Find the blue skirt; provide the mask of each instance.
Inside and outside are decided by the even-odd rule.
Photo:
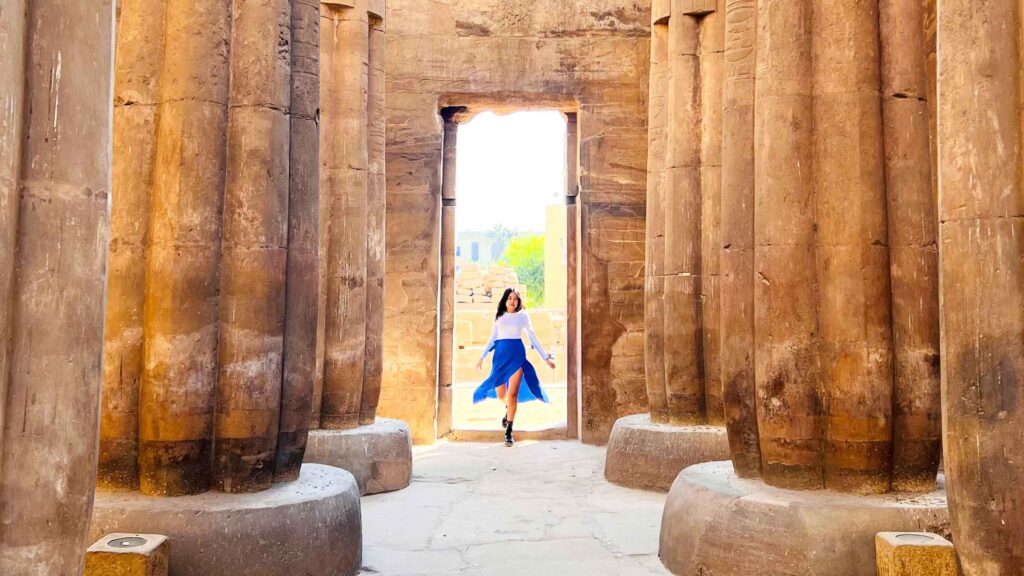
[[[501,386],[507,384],[508,380],[521,368],[524,372],[518,395],[518,402],[528,402],[534,400],[549,402],[549,398],[542,388],[535,369],[526,358],[526,349],[521,339],[505,339],[495,341],[493,346],[494,354],[490,376],[475,390],[473,397],[474,405],[488,398],[497,398],[496,389]]]

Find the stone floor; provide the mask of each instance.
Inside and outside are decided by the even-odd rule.
[[[364,575],[413,576],[467,575],[478,576],[531,576],[554,575],[648,576],[669,574],[657,558],[659,529],[665,495],[622,488],[609,484],[603,479],[604,449],[567,441],[522,442],[510,449],[498,444],[442,443],[432,447],[416,447],[413,484],[400,492],[366,497],[362,500],[364,531]]]

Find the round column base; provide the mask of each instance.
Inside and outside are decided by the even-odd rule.
[[[949,536],[949,524],[944,483],[941,477],[936,491],[926,494],[893,493],[874,496],[861,496],[828,491],[794,491],[770,487],[758,480],[746,480],[736,477],[730,461],[701,464],[687,468],[678,476],[669,493],[662,521],[659,557],[672,573],[681,576],[712,574],[716,576],[873,576],[876,571],[874,534],[886,531],[929,532]]]
[[[229,494],[213,491],[184,497],[164,497],[146,496],[136,492],[97,492],[90,530],[91,542],[109,533],[148,533],[168,536],[170,545],[170,573],[174,576],[207,576],[215,574],[245,574],[251,576],[273,576],[283,574],[300,574],[312,576],[355,575],[361,566],[362,535],[359,494],[354,477],[346,471],[326,466],[305,464],[297,481],[278,484],[262,492],[246,494]]]
[[[344,469],[352,473],[356,480],[361,494],[366,495],[397,491],[410,485],[412,474],[412,440],[408,425],[400,420],[377,418],[374,424],[347,430],[310,430],[303,462],[323,464]]]
[[[691,465],[712,461],[729,459],[729,449],[726,428],[722,426],[678,426],[651,422],[650,414],[639,414],[619,418],[613,427],[606,451],[605,478],[612,483],[628,487],[663,491],[668,491],[679,472]]]

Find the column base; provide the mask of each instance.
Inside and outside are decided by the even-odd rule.
[[[937,533],[948,537],[950,529],[944,482],[940,475],[937,491],[926,494],[893,493],[874,496],[860,496],[821,490],[804,492],[770,487],[758,480],[746,480],[736,477],[730,461],[701,464],[687,468],[678,476],[669,493],[662,521],[659,555],[664,565],[674,574],[681,576],[712,574],[716,576],[873,576],[875,572],[875,534],[888,531]]]
[[[689,466],[706,462],[730,459],[726,428],[722,426],[677,426],[652,422],[649,414],[639,414],[620,418],[615,423],[606,449],[605,478],[610,482],[627,487],[668,491],[678,474]]]
[[[346,471],[326,466],[304,464],[298,480],[276,485],[262,492],[247,494],[228,494],[214,491],[184,497],[153,497],[134,492],[121,493],[101,492],[96,493],[90,533],[92,541],[110,532],[164,534],[169,538],[170,574],[176,576],[207,576],[217,574],[245,574],[249,576],[274,576],[282,574],[300,574],[312,576],[353,575],[360,569],[362,541],[359,494],[354,477]]]
[[[374,424],[347,430],[310,430],[304,458],[304,463],[317,463],[341,468],[354,474],[361,495],[365,495],[396,491],[406,487],[410,484],[412,475],[412,441],[408,425],[400,420],[377,418]]]

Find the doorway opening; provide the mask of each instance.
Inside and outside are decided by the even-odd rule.
[[[521,292],[541,347],[555,356],[556,369],[549,368],[524,335],[528,361],[534,366],[550,402],[521,403],[515,419],[517,432],[539,438],[576,437],[578,384],[576,354],[575,271],[575,191],[575,114],[552,110],[526,110],[503,114],[484,112],[471,116],[462,107],[457,114],[446,114],[442,221],[441,328],[438,435],[460,440],[481,439],[500,430],[505,404],[495,398],[473,405],[473,392],[489,373],[492,354],[485,359],[481,371],[475,368],[490,336],[499,300],[506,288],[512,287]]]

